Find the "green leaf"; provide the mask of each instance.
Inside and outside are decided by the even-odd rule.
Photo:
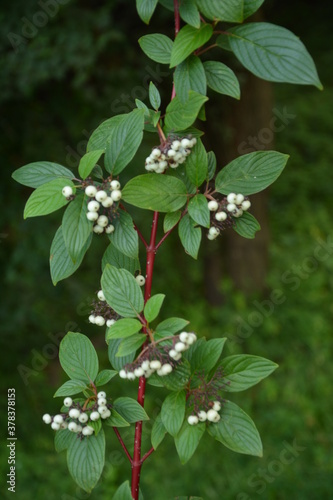
[[[99,432],[100,432],[102,428],[102,423],[100,418],[99,420],[95,421],[89,421],[89,424],[92,428],[93,426],[95,436],[97,436]]]
[[[193,2],[192,0],[182,0],[179,7],[180,13],[181,18],[188,24],[192,26],[197,29],[200,28],[200,14],[197,7]]]
[[[93,435],[82,440],[78,439],[71,441],[67,453],[67,461],[69,472],[80,488],[90,493],[97,483],[101,475],[104,466],[105,458],[105,437],[102,429],[97,436]]]
[[[206,180],[208,169],[208,163],[207,154],[200,138],[192,150],[191,154],[188,156],[185,167],[186,169],[186,173],[189,179],[194,185],[198,187]]]
[[[181,318],[173,317],[165,320],[158,324],[157,328],[156,326],[156,331],[160,332],[163,331],[168,331],[170,335],[178,332],[179,331],[184,329],[189,323],[190,322],[186,320]]]
[[[55,433],[55,449],[57,453],[67,450],[70,445],[71,445],[72,441],[77,440],[77,435],[65,429],[66,430],[60,430]]]
[[[170,63],[170,68],[175,67],[183,61],[198,48],[204,45],[211,37],[213,33],[213,29],[211,25],[207,24],[203,24],[199,29],[195,28],[192,26],[187,25],[182,28],[177,35],[173,44]]]
[[[114,128],[115,128],[123,122],[124,115],[116,115],[106,120],[99,125],[92,134],[89,139],[87,146],[87,151],[91,151],[103,149],[106,150],[107,142]]]
[[[210,225],[210,212],[208,206],[207,200],[204,195],[199,194],[190,200],[188,207],[188,212],[190,216],[196,223],[200,225],[208,228]]]
[[[149,99],[152,106],[156,111],[158,110],[161,104],[161,99],[160,94],[153,82],[150,82],[149,89]]]
[[[185,464],[193,455],[196,450],[203,435],[205,431],[205,423],[200,423],[196,425],[189,425],[187,421],[185,421],[179,433],[175,439],[175,443],[178,455],[182,464]]]
[[[114,407],[117,412],[130,423],[134,423],[138,421],[142,421],[149,420],[149,418],[147,414],[141,405],[135,400],[131,398],[127,397],[120,397],[114,401]]]
[[[103,370],[99,373],[98,374],[95,381],[95,385],[98,386],[102,386],[108,383],[113,377],[117,375],[117,371],[113,370],[105,369],[107,370]]]
[[[165,296],[164,294],[157,294],[153,296],[146,302],[146,304],[144,308],[144,315],[146,319],[148,322],[152,322],[158,315],[162,306]]]
[[[159,413],[155,420],[152,430],[151,435],[151,440],[153,448],[156,450],[159,445],[163,440],[167,432],[162,421],[161,417],[161,413]]]
[[[177,210],[183,206],[187,199],[187,193],[185,185],[179,179],[164,175],[152,174],[144,174],[133,178],[126,184],[122,192],[123,199],[130,204],[140,208],[161,212],[172,212]]]
[[[106,340],[113,339],[119,339],[128,337],[138,332],[142,329],[142,323],[136,319],[132,319],[124,318],[126,319],[121,319],[117,321],[108,329],[106,336]]]
[[[50,182],[59,178],[73,179],[75,176],[71,171],[59,164],[45,161],[41,161],[28,164],[14,171],[11,177],[20,184],[34,188],[37,188],[42,185]]]
[[[244,454],[262,457],[262,445],[259,433],[252,419],[240,408],[235,404],[226,400],[221,411],[221,418],[219,422],[208,425],[208,431],[210,435],[225,446],[233,451]]]
[[[240,99],[240,88],[238,80],[236,76],[232,70],[227,66],[221,62],[211,61],[207,61],[203,64],[207,80],[207,83],[210,88],[219,93],[230,96],[237,99]]]
[[[53,397],[68,396],[70,396],[75,395],[84,391],[87,387],[87,383],[80,380],[68,380],[56,391]]]
[[[136,266],[138,262],[138,255],[139,249],[138,234],[134,227],[132,217],[128,213],[123,210],[118,210],[118,218],[114,219],[113,224],[116,230],[111,234],[109,236],[110,241],[118,251],[124,254],[131,259],[135,261]],[[117,258],[118,262],[120,259],[119,254]],[[132,261],[131,266],[135,264]]]
[[[182,211],[178,210],[174,212],[166,213],[166,214],[164,218],[163,225],[163,229],[165,233],[171,230],[179,221],[181,217],[181,212]]]
[[[191,370],[189,362],[185,359],[182,359],[181,363],[177,367],[176,369],[172,371],[168,376],[158,377],[163,384],[168,390],[173,391],[178,391],[183,389],[187,384],[189,380],[191,374]],[[150,378],[154,378],[153,374]]]
[[[79,167],[78,167],[81,178],[84,179],[90,175],[96,164],[104,152],[104,149],[96,149],[98,150],[91,151],[85,154],[80,160]]]
[[[223,389],[227,392],[237,392],[245,390],[255,385],[268,376],[278,367],[278,365],[269,360],[258,356],[246,355],[234,355],[223,359],[220,364],[223,369],[224,376],[222,381],[223,383]]]
[[[133,361],[135,356],[135,352],[134,352],[129,355],[121,357],[116,356],[119,346],[122,341],[122,339],[111,339],[108,344],[108,356],[111,364],[113,368],[119,371],[127,364],[132,362]]]
[[[112,499],[113,500],[133,500],[133,497],[132,497],[130,485],[128,480],[127,480],[118,488],[115,494]],[[144,0],[145,2],[148,0]],[[138,0],[137,0],[137,4],[138,2]]]
[[[143,36],[139,39],[139,43],[141,48],[146,55],[151,59],[156,62],[164,64],[169,64],[170,62],[173,43],[171,39],[165,35],[159,34],[151,34]]]
[[[62,189],[66,186],[71,186],[75,194],[75,187],[71,180],[67,179],[59,178],[39,186],[32,194],[31,194],[25,206],[24,213],[24,218],[40,216],[49,214],[59,209],[67,204],[68,200],[62,195]]]
[[[140,109],[135,109],[130,113],[122,115],[122,119],[116,126],[111,129],[109,136],[107,140],[105,155],[105,166],[106,170],[114,175],[117,175],[124,170],[124,169],[133,158],[141,143],[143,135],[144,121],[144,111]]]
[[[102,262],[102,272],[107,264],[109,264],[119,269],[123,268],[127,270],[134,275],[137,270],[140,270],[140,263],[138,259],[129,257],[116,248],[112,243],[110,243],[103,255]],[[137,234],[135,230],[134,230],[134,234],[129,228],[129,233],[133,236],[133,248],[137,242]],[[126,241],[126,238],[121,238],[120,241]],[[134,229],[132,223],[132,225],[128,227]],[[120,214],[120,219],[122,216]],[[119,234],[118,239],[119,241]],[[134,242],[135,238],[135,244]]]
[[[92,223],[86,218],[87,210],[87,196],[84,194],[80,194],[69,204],[64,213],[62,221],[62,233],[66,247],[71,258],[74,263],[81,257],[83,249],[86,247],[87,241],[92,233]]]
[[[149,24],[149,22],[154,12],[158,2],[158,0],[136,0],[136,6],[138,14],[143,21],[147,24]]]
[[[192,373],[194,373],[202,370],[207,373],[214,368],[220,357],[222,353],[226,338],[222,338],[220,339],[213,339],[206,341],[204,339],[200,339],[192,345],[189,351],[187,356],[191,366]]]
[[[191,220],[191,219],[187,213],[181,220],[178,227],[179,236],[186,253],[193,257],[195,259],[197,259],[198,253],[200,246],[202,233],[201,232],[201,228],[195,227],[195,222]]]
[[[118,351],[115,356],[121,357],[125,356],[129,354],[134,353],[143,345],[146,340],[146,336],[142,334],[135,334],[122,340],[119,346]]]
[[[174,85],[175,83],[176,94],[182,103],[185,103],[189,97],[189,91],[192,90],[202,95],[206,95],[206,77],[204,67],[199,57],[193,55],[187,58],[187,59],[177,66],[174,75]]]
[[[246,212],[240,217],[235,219],[235,224],[233,227],[236,233],[245,238],[251,239],[255,238],[256,232],[260,230],[261,226],[254,216]]]
[[[200,94],[191,90],[189,94],[188,100],[184,103],[176,96],[170,103],[166,108],[165,125],[168,130],[179,131],[183,130],[191,126],[194,122],[202,106],[208,99],[207,97]]]
[[[183,423],[185,414],[186,398],[186,394],[184,390],[179,392],[174,392],[168,395],[165,399],[162,405],[161,410],[161,418],[164,426],[168,433],[175,437],[178,433]]]
[[[68,332],[62,340],[60,344],[59,357],[61,366],[70,378],[74,380],[80,380],[89,383],[95,380],[98,372],[98,361],[97,354],[93,345],[89,339],[84,335],[80,333]]]
[[[215,174],[216,168],[216,157],[214,152],[212,151],[211,151],[207,153],[208,167],[208,180],[212,180]]]
[[[250,23],[232,28],[228,30],[229,43],[230,47],[240,62],[251,72],[257,76],[268,81],[283,82],[306,85],[313,85],[322,90],[323,87],[319,79],[315,65],[312,58],[299,38],[288,30],[270,23],[259,22],[261,23]]]
[[[133,276],[126,269],[118,269],[112,266],[107,265],[104,270],[101,281],[103,291],[109,305],[120,315],[126,317],[137,317],[139,313],[143,310],[144,302],[141,288]]]
[[[211,0],[208,2],[205,0],[197,0],[197,5],[200,11],[208,18],[214,20],[219,20],[231,22],[243,22],[248,17],[259,9],[264,0],[230,0],[227,2],[222,2],[219,0]]]
[[[80,266],[86,252],[90,246],[92,239],[92,233],[81,251],[80,255],[78,255],[75,263],[74,264],[69,254],[63,237],[62,226],[60,226],[57,231],[53,240],[50,251],[50,266],[51,278],[54,285],[73,274]]]
[[[239,157],[232,161],[220,171],[216,178],[215,185],[217,191],[223,194],[228,194],[231,192],[236,192],[248,195],[256,193],[261,191],[273,183],[279,176],[283,170],[288,160],[289,156],[275,151],[257,151]]]
[[[126,427],[130,426],[129,422],[128,422],[117,412],[112,408],[111,416],[107,419],[106,420],[106,424],[112,427]]]

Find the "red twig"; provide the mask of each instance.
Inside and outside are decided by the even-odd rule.
[[[142,457],[141,462],[142,463],[155,451],[153,447]]]
[[[174,0],[174,9],[175,29],[175,39],[180,30],[180,21],[179,4],[179,0]],[[171,102],[175,97],[176,95],[175,84],[173,83],[171,98]]]
[[[128,451],[126,446],[117,428],[115,427],[113,427],[113,429],[121,445],[125,452],[125,453],[129,460],[132,465],[132,463],[133,461],[131,456]]]
[[[204,49],[196,51],[195,54],[195,55],[199,56],[212,49],[213,48],[217,47],[219,45],[215,44],[213,44]]]
[[[147,242],[146,242],[144,237],[141,232],[138,228],[134,222],[134,228],[136,231],[140,239],[143,243],[146,249],[148,248],[148,246]]]
[[[157,244],[155,248],[156,250],[157,251],[162,244],[167,238],[170,234],[178,225],[180,221],[184,216],[187,212],[187,207],[182,214],[178,222],[168,231],[165,234]]]

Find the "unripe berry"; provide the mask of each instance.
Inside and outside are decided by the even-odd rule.
[[[85,187],[85,193],[87,196],[92,198],[96,196],[97,191],[96,187],[92,185]]]
[[[251,206],[251,202],[248,200],[246,200],[242,202],[241,207],[244,211],[247,211]]]
[[[163,376],[167,375],[172,372],[173,368],[172,367],[169,363],[165,363],[165,365],[164,363],[159,371],[163,373],[160,374]]]
[[[73,401],[71,397],[67,397],[63,400],[65,401],[63,402],[66,407],[70,407],[72,405]]]
[[[96,193],[95,198],[98,202],[103,202],[107,197],[107,193],[103,190],[101,190]]]
[[[141,286],[143,286],[145,284],[145,280],[144,276],[140,275],[137,275],[135,279],[136,279],[137,283]]]
[[[115,322],[116,324],[116,320],[112,319],[108,319],[106,323],[107,327],[111,327]]]
[[[186,346],[183,342],[177,342],[174,347],[174,350],[178,352],[179,353],[185,351],[187,347]]]
[[[86,423],[89,419],[88,415],[85,413],[81,413],[78,419],[80,423]]]
[[[105,228],[105,232],[108,234],[110,234],[114,232],[115,228],[112,224],[110,224]]]
[[[108,196],[102,203],[103,207],[108,208],[112,206],[113,204],[113,200],[111,196]]]
[[[137,367],[139,368],[134,369],[134,372],[135,376],[139,378],[140,377],[144,375],[144,371],[142,367]]]
[[[98,213],[94,211],[95,212],[87,212],[86,216],[88,220],[92,221],[96,221],[98,218]]]
[[[111,198],[116,202],[120,200],[122,196],[122,194],[120,190],[115,190],[111,192]]]
[[[123,369],[121,369],[119,373],[120,378],[125,379],[127,378],[127,372]]]
[[[216,410],[212,409],[209,409],[207,413],[207,420],[212,422],[216,422],[219,421],[220,417]]]
[[[105,324],[105,319],[101,316],[96,316],[95,319],[95,324],[98,326],[104,326]]]
[[[100,413],[99,415],[98,411],[93,411],[90,415],[90,420],[95,421],[97,421],[100,417]]]
[[[110,182],[110,186],[112,190],[119,190],[121,186],[119,182],[120,181],[114,180],[113,180]]]
[[[106,300],[105,297],[103,290],[99,290],[97,294],[97,296],[100,301],[104,301]]]
[[[179,336],[179,340],[182,342],[187,343],[189,336],[187,332],[181,332]]]
[[[79,418],[80,414],[80,411],[78,409],[74,408],[73,407],[70,411],[69,409],[69,417],[76,419]]]
[[[95,324],[95,315],[91,314],[88,319],[90,323]]]
[[[49,424],[52,422],[52,417],[48,414],[44,414],[42,418],[44,422],[44,423]]]
[[[236,201],[236,194],[234,193],[229,193],[227,197],[227,200],[229,204],[234,204]]]
[[[204,411],[199,411],[198,416],[197,414],[199,421],[203,422],[206,421],[207,417],[207,413]]]
[[[73,190],[71,186],[65,186],[62,190],[62,192],[63,196],[67,198],[71,196],[73,194]]]
[[[102,234],[104,232],[104,228],[97,224],[93,227],[93,231],[97,234]]]
[[[227,210],[230,212],[232,212],[237,209],[237,206],[233,203],[229,203],[227,206]]]
[[[212,408],[213,410],[217,411],[217,412],[221,410],[221,403],[219,401],[215,401]]]
[[[58,424],[62,424],[64,420],[62,415],[61,415],[57,414],[59,415],[55,415],[53,419],[53,423],[54,422]]]
[[[72,432],[77,432],[78,426],[75,422],[70,422],[68,425],[68,430]]]
[[[240,205],[244,200],[244,195],[242,194],[237,194],[236,197],[235,203],[238,205]]]
[[[218,205],[217,201],[213,200],[212,200],[208,202],[208,209],[211,211],[215,211],[217,210],[219,205]]]
[[[190,415],[187,420],[190,425],[194,425],[198,424],[199,420],[197,416],[195,415]]]
[[[99,210],[100,206],[100,205],[97,200],[93,200],[89,202],[87,206],[89,212],[97,212]]]
[[[176,151],[180,148],[181,144],[182,143],[178,140],[176,140],[172,142],[171,147],[172,149]]]
[[[99,397],[98,400],[98,406],[106,406],[107,402],[106,398],[102,397]]]
[[[106,398],[106,392],[104,391],[100,391],[99,393],[98,391],[97,397],[100,398]]]
[[[111,416],[111,412],[108,408],[107,411],[101,414],[101,418],[104,419],[109,418]]]
[[[220,222],[221,221],[223,221],[227,219],[227,216],[226,212],[222,211],[221,212],[217,212],[215,215],[215,219]]]
[[[162,365],[160,361],[158,360],[152,360],[150,363],[150,369],[157,370],[159,370],[160,369]]]
[[[209,234],[215,237],[219,235],[220,231],[219,229],[215,227],[211,227],[209,230]]]
[[[183,148],[187,148],[189,147],[191,143],[189,139],[185,138],[181,140],[181,147]]]
[[[104,228],[105,227],[108,225],[108,217],[104,215],[100,215],[97,220],[97,224],[102,227]]]
[[[60,424],[55,422],[52,422],[51,427],[53,430],[57,430],[56,431],[60,429]]]

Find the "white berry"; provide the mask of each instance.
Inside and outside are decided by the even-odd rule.
[[[227,210],[230,212],[232,212],[237,209],[237,206],[233,203],[229,203],[227,206]]]
[[[106,392],[104,391],[100,391],[99,393],[98,391],[97,398],[106,398]]]
[[[203,421],[206,421],[207,417],[207,413],[204,411],[199,411],[198,416],[197,414],[199,421],[205,422]]]
[[[144,371],[142,367],[137,367],[139,368],[134,369],[134,372],[135,376],[139,378],[140,377],[144,375]]]
[[[108,234],[110,234],[114,232],[115,228],[112,224],[110,224],[105,228],[105,232]]]
[[[100,417],[100,413],[99,415],[98,411],[93,411],[90,415],[90,420],[95,421],[97,421]]]
[[[180,148],[181,144],[182,143],[178,140],[176,140],[172,142],[171,147],[172,149],[176,151]]]
[[[100,205],[97,200],[93,200],[89,202],[87,206],[88,210],[88,211],[93,212],[97,212],[99,210],[100,206]]]
[[[106,412],[105,410],[105,412],[101,414],[101,418],[104,419],[109,418],[111,416],[111,412],[108,408]]]
[[[233,204],[236,202],[236,194],[234,193],[229,193],[227,197],[227,199],[228,203]]]
[[[182,342],[187,343],[189,336],[187,332],[181,332],[179,336],[179,340]]]
[[[151,154],[151,158],[156,159],[160,157],[161,156],[161,152],[160,149],[156,148],[154,149],[153,149]]]
[[[217,210],[219,205],[218,204],[215,200],[212,200],[208,202],[208,209],[211,211],[215,211]]]
[[[95,324],[95,315],[91,314],[88,319],[90,323]]]
[[[241,207],[244,211],[247,211],[251,206],[251,202],[248,200],[246,200],[242,202]]]
[[[244,200],[244,195],[242,194],[237,194],[236,197],[235,203],[238,205],[240,205]]]
[[[148,360],[146,360],[142,362],[141,367],[144,371],[149,370],[150,364]]]
[[[220,420],[220,416],[217,412],[217,411],[213,409],[209,409],[207,413],[207,420],[212,422],[216,422]]]
[[[98,413],[101,415],[108,411],[108,409],[104,404],[104,406],[102,405],[98,407]]]
[[[198,424],[199,420],[197,416],[193,415],[190,415],[187,420],[190,425],[194,425]]]
[[[175,157],[176,153],[176,151],[172,149],[169,149],[167,153],[167,155],[170,159],[171,158]]]
[[[85,193],[87,196],[92,198],[93,197],[96,195],[97,191],[96,187],[92,185],[88,186],[87,186],[85,190]]]
[[[192,344],[197,340],[197,337],[195,333],[192,332],[188,334],[189,336],[188,341],[187,339],[187,344],[191,345]]]
[[[59,430],[60,428],[60,424],[55,422],[52,422],[51,427],[53,430]]]
[[[114,180],[113,180],[110,182],[110,186],[112,190],[119,190],[121,186],[119,182],[120,181]]]
[[[58,414],[59,415],[55,415],[53,419],[54,422],[58,424],[59,424],[63,423],[64,419],[63,420],[63,416]]]
[[[97,224],[102,227],[106,227],[108,224],[108,217],[104,215],[100,215],[97,220]]]
[[[95,319],[95,324],[98,326],[104,326],[105,324],[105,319],[101,316],[96,316]]]
[[[62,192],[63,196],[67,198],[71,196],[73,194],[73,190],[72,187],[68,186],[65,186],[62,190]]]
[[[102,234],[104,232],[104,228],[97,224],[93,227],[93,231],[97,234]]]
[[[222,211],[221,212],[217,212],[215,215],[215,219],[220,222],[221,221],[223,221],[227,219],[227,216],[226,212]]]
[[[160,361],[158,360],[152,360],[150,363],[150,368],[154,370],[159,370],[161,367],[162,366]]]
[[[123,369],[121,369],[119,373],[120,378],[125,379],[127,378],[127,372]]]
[[[221,403],[219,401],[215,401],[213,405],[213,408],[212,409],[218,412],[219,411],[221,410]]]
[[[186,147],[190,146],[191,143],[189,139],[185,138],[183,139],[182,139],[181,143],[181,147],[184,148],[188,148]]]
[[[111,192],[111,196],[114,201],[116,202],[120,200],[122,196],[122,194],[120,190],[115,190]]]
[[[214,236],[208,233],[207,236],[208,240],[212,240],[211,241],[216,239],[217,236]]]
[[[103,290],[99,290],[97,294],[97,296],[100,301],[104,301],[106,300]]]
[[[78,409],[74,408],[70,410],[69,411],[69,417],[76,419],[79,418],[80,414],[80,411]]]
[[[135,279],[136,279],[137,283],[141,286],[143,286],[145,284],[145,280],[144,276],[140,275],[137,275]]]
[[[68,423],[65,421],[61,423],[60,428],[63,429],[67,429],[68,427]]]
[[[91,435],[94,431],[94,429],[93,428],[89,426],[85,426],[82,430],[82,434],[85,436],[87,436]]]
[[[94,211],[88,212],[87,212],[86,216],[88,220],[92,221],[96,221],[98,218],[98,213]]]
[[[99,397],[98,400],[98,406],[106,406],[107,402],[106,398],[104,397]]]
[[[160,370],[158,371],[160,371],[162,376],[166,375],[172,372],[173,368],[172,367],[169,363],[164,363],[166,364],[163,364]]]
[[[215,237],[220,233],[220,230],[219,229],[215,227],[211,227],[209,230],[209,234]]]
[[[241,217],[243,215],[243,211],[242,209],[238,209],[237,207],[237,209],[233,211],[232,215],[237,218]]]
[[[52,417],[48,414],[44,414],[42,418],[44,422],[44,423],[49,424],[51,423],[52,419]]]
[[[88,420],[89,419],[87,414],[85,413],[81,413],[78,419],[80,423],[86,423]]]
[[[171,349],[169,352],[169,356],[176,361],[178,361],[182,357],[181,353],[176,351],[175,349]]]
[[[72,432],[77,432],[78,426],[75,422],[70,422],[68,425],[68,430]]]
[[[182,352],[186,350],[186,345],[182,342],[177,342],[174,347],[174,350],[178,352],[178,353]]]
[[[65,401],[63,402],[66,407],[70,407],[72,405],[73,401],[71,397],[67,397],[63,400]]]
[[[108,196],[102,203],[103,207],[108,208],[112,206],[114,201],[113,200],[111,196]]]
[[[111,327],[115,322],[116,324],[116,320],[112,319],[108,319],[106,323],[107,327]]]

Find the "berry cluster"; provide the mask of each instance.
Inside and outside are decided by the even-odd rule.
[[[251,206],[251,203],[248,198],[241,194],[229,193],[227,197],[223,198],[220,202],[214,199],[208,202],[208,207],[211,212],[214,213],[211,218],[211,225],[207,236],[209,240],[213,240],[220,234],[221,230],[234,225],[234,218],[238,218],[242,216],[244,212],[248,210]]]
[[[87,206],[88,210],[86,215],[87,219],[94,222],[93,231],[97,234],[101,234],[104,232],[108,234],[113,233],[115,229],[113,224],[111,223],[114,218],[114,203],[119,202],[122,196],[120,188],[121,186],[118,180],[112,180],[110,183],[111,192],[109,194],[103,189],[97,189],[95,185],[91,184],[85,188],[85,192],[88,197],[93,199],[89,201]]]
[[[187,156],[191,153],[191,149],[197,142],[196,138],[188,137],[174,139],[169,137],[162,145],[153,149],[150,155],[146,158],[145,165],[145,169],[148,171],[163,174],[168,167],[172,168],[176,168],[181,164],[185,162]]]
[[[195,414],[190,415],[187,420],[190,425],[195,425],[201,422],[207,421],[211,422],[216,423],[220,420],[219,410],[220,411],[222,406],[221,405],[220,401],[214,401],[209,404],[209,408],[206,409],[208,410],[201,410],[199,411]]]
[[[110,403],[107,403],[106,394],[103,390],[97,394],[97,400],[95,404],[88,409],[82,408],[78,403],[74,403],[71,397],[66,397],[64,400],[64,405],[69,409],[67,413],[61,413],[54,416],[47,414],[42,415],[43,421],[47,424],[51,424],[51,428],[56,431],[63,429],[68,429],[68,431],[76,433],[81,437],[89,436],[94,433],[94,428],[88,424],[89,420],[93,422],[102,419],[106,419],[111,416]]]
[[[197,339],[196,335],[193,333],[182,332],[177,336],[173,337],[172,345],[156,346],[156,344],[151,344],[146,348],[135,362],[125,365],[123,369],[119,371],[119,376],[124,379],[134,380],[143,376],[148,379],[155,372],[160,376],[165,376],[171,373],[178,363],[182,356],[181,353],[188,349]]]
[[[99,290],[97,293],[98,300],[92,303],[93,309],[89,317],[89,322],[98,326],[103,326],[106,324],[107,327],[111,327],[115,323],[119,317],[111,307],[107,304],[106,299],[102,290]]]

